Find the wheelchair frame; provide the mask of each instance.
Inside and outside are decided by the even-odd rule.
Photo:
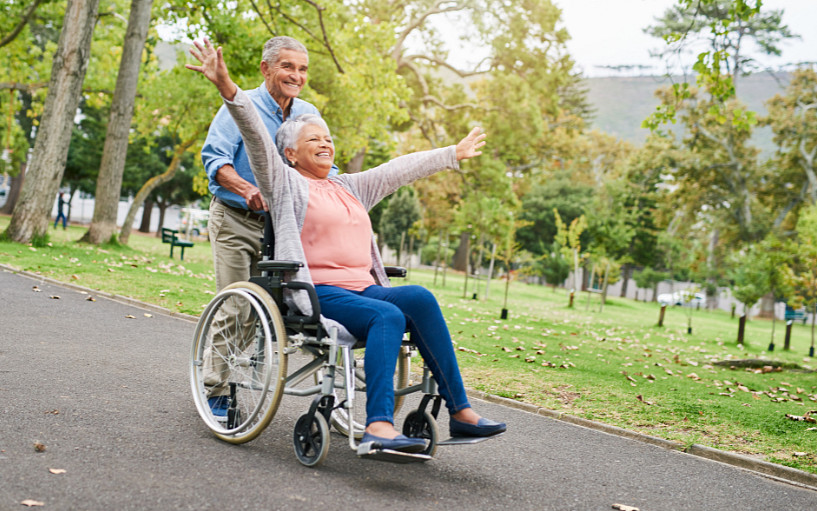
[[[263,240],[264,256],[257,266],[262,275],[226,287],[215,296],[205,309],[197,325],[191,354],[190,381],[196,407],[205,423],[217,437],[231,443],[245,443],[257,437],[271,423],[283,395],[314,396],[308,411],[295,422],[293,444],[298,461],[307,466],[318,466],[326,459],[330,442],[329,424],[347,437],[349,446],[361,457],[402,463],[421,462],[431,459],[440,443],[436,420],[441,404],[436,382],[424,363],[422,382],[408,386],[409,361],[417,349],[405,337],[398,360],[395,389],[396,413],[406,395],[418,392],[423,394],[419,407],[408,414],[403,424],[403,435],[426,439],[426,447],[421,453],[411,454],[388,450],[374,442],[359,443],[365,426],[355,421],[356,392],[365,392],[365,376],[352,351],[364,345],[358,342],[354,347],[338,342],[337,331],[325,332],[320,322],[320,307],[314,286],[285,279],[303,265],[298,261],[272,261],[274,238],[270,217],[267,213]],[[209,406],[208,369],[213,360],[222,366],[221,373],[229,375],[221,387],[230,390],[226,421],[215,416]],[[287,307],[283,298],[285,289],[307,291],[312,307],[312,314],[306,317]],[[300,351],[314,358],[288,375],[288,356]],[[387,268],[389,277],[405,276],[405,268]],[[215,332],[223,347],[213,347]],[[224,325],[233,325],[228,333],[219,333]],[[311,376],[315,383],[302,386]],[[233,321],[222,321],[229,316]]]

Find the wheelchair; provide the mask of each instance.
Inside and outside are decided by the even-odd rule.
[[[417,349],[406,336],[400,351],[395,376],[395,415],[408,394],[422,392],[419,407],[406,415],[402,430],[406,436],[425,439],[426,447],[422,452],[411,454],[384,449],[375,442],[360,443],[365,427],[365,398],[366,382],[362,359],[355,356],[355,350],[365,347],[365,341],[341,342],[336,328],[325,329],[320,322],[320,307],[316,292],[310,284],[286,279],[302,266],[301,262],[273,260],[274,237],[270,215],[266,214],[262,259],[258,264],[260,276],[228,286],[219,292],[206,307],[196,327],[190,358],[190,382],[196,408],[207,427],[220,439],[233,444],[241,444],[255,439],[271,422],[284,395],[314,396],[307,412],[300,416],[295,423],[292,440],[297,459],[305,466],[318,466],[326,459],[330,443],[330,425],[347,438],[349,446],[359,457],[401,463],[424,462],[432,459],[438,446],[477,442],[483,439],[454,438],[440,442],[436,419],[441,406],[441,398],[430,370],[424,364],[421,382],[409,385],[410,361]],[[283,294],[286,289],[307,291],[312,307],[312,315],[306,316],[286,305]],[[228,397],[227,417],[215,416],[207,402],[212,390]],[[405,268],[387,268],[388,277],[405,277]]]

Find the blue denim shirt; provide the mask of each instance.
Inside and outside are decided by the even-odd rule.
[[[230,206],[248,210],[246,202],[242,197],[219,185],[215,179],[218,169],[227,164],[231,164],[239,176],[254,185],[256,184],[239,130],[226,107],[222,105],[211,124],[202,151],[201,156],[209,181],[209,188],[212,194]],[[283,123],[283,111],[269,93],[263,83],[257,88],[246,92],[251,99],[265,126],[274,139],[277,131]],[[295,97],[291,106],[290,117],[296,117],[302,114],[319,114],[318,110],[311,104]],[[329,175],[336,175],[339,171],[334,164]]]

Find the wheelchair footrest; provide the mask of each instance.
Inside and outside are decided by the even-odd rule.
[[[498,437],[502,435],[502,433],[491,436],[485,437],[452,437],[444,441],[438,442],[437,446],[456,445],[466,445],[475,444]]]
[[[410,463],[427,462],[433,457],[423,454],[406,453],[387,449],[374,448],[371,442],[367,442],[360,445],[357,450],[358,456],[365,459],[369,459],[379,461],[384,461],[403,464]]]

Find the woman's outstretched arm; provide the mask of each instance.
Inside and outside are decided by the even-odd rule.
[[[231,79],[220,48],[214,48],[206,37],[202,43],[194,42],[195,48],[191,48],[190,53],[202,64],[198,66],[187,64],[186,68],[202,73],[207,78],[217,87],[238,127],[247,150],[250,165],[258,186],[265,198],[272,198],[273,194],[275,176],[285,171],[285,165],[278,154],[272,139],[250,99]]]
[[[195,71],[200,72],[214,84],[223,98],[232,101],[236,96],[238,87],[231,79],[222,54],[222,48],[213,48],[208,39],[204,38],[202,44],[194,40],[194,48],[190,48],[190,53],[201,63],[200,67],[186,63],[185,68]]]

